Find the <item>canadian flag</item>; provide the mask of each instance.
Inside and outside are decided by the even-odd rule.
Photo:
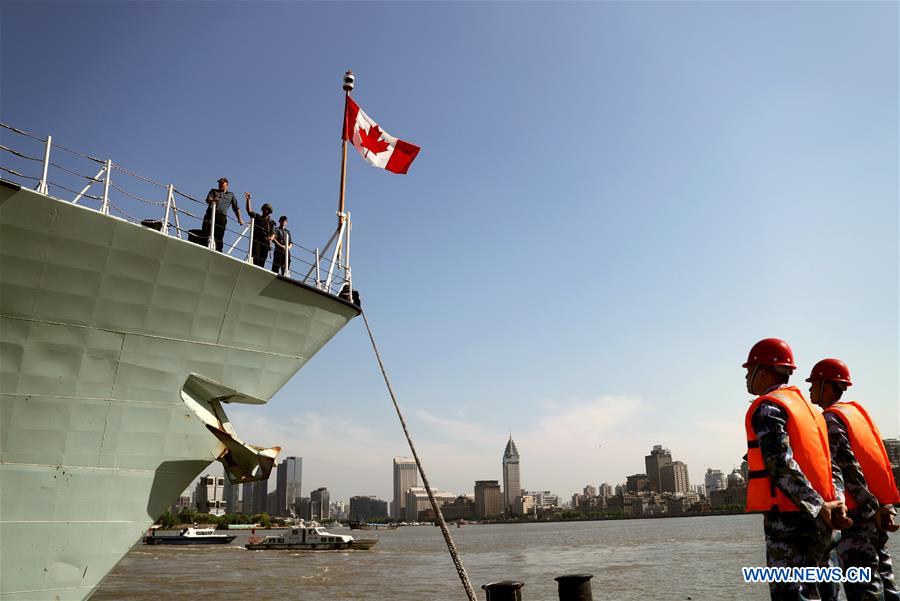
[[[388,134],[379,128],[378,124],[373,120],[347,95],[346,100],[343,132],[342,138],[351,142],[367,162],[376,167],[400,174],[406,174],[409,167],[418,154],[420,147],[399,139]]]

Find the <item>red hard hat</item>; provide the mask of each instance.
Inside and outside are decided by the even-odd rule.
[[[805,381],[810,382],[819,378],[842,383],[848,386],[852,385],[849,368],[845,362],[835,358],[826,358],[816,363],[812,369],[809,378]]]
[[[780,366],[792,369],[796,369],[793,353],[788,343],[781,339],[775,338],[766,338],[756,343],[749,352],[747,361],[741,366],[745,368],[750,365],[757,364],[773,366]]]

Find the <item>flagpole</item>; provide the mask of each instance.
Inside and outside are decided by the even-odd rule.
[[[339,207],[339,214],[343,215],[345,206],[345,195],[346,173],[347,145],[347,140],[342,140],[342,154],[341,175],[340,184]]]
[[[345,202],[346,174],[347,146],[347,140],[345,135],[342,135],[342,158],[340,182],[339,207],[338,214],[338,228],[344,220]],[[343,89],[345,92],[345,97],[344,128],[346,128],[346,118],[348,105],[349,95],[354,86],[355,79],[352,71],[348,70],[345,74],[343,80]]]

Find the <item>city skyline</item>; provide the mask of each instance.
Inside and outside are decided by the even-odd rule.
[[[571,501],[559,502],[570,494],[564,490],[521,489],[514,506],[514,514],[528,513],[523,507],[547,508],[565,506],[577,508],[582,500],[626,495],[650,495],[639,508],[627,509],[639,514],[644,513],[648,502],[652,505],[654,496],[684,498],[683,503],[670,506],[669,512],[684,512],[697,496],[712,500],[713,506],[744,503],[737,484],[742,487],[747,479],[747,462],[726,472],[712,467],[707,468],[700,484],[691,484],[687,465],[679,460],[671,461],[672,451],[664,445],[653,444],[650,455],[643,456],[646,466],[655,465],[659,456],[663,456],[659,490],[655,489],[650,477],[643,473],[632,474],[621,482],[589,482],[571,494]],[[395,456],[392,460],[393,472],[393,488],[404,500],[400,515],[394,515],[388,510],[394,503],[383,500],[377,495],[352,494],[347,502],[338,498],[331,502],[328,487],[319,487],[308,497],[297,498],[298,516],[313,519],[327,519],[332,516],[326,511],[335,504],[352,509],[356,500],[362,517],[376,519],[389,516],[396,521],[416,521],[422,511],[431,512],[431,507],[424,488],[410,477],[416,462],[409,458]],[[500,510],[505,502],[506,492],[497,480],[475,480],[470,496],[464,486],[459,494],[432,488],[439,504],[459,502],[451,511],[458,511],[467,503],[471,503],[472,517],[487,517],[504,513]],[[244,490],[250,505],[240,500],[243,513],[260,513],[259,503],[265,495],[268,499],[268,512],[274,516],[287,517],[275,511],[275,500],[278,489],[267,491],[268,481],[245,484]],[[230,485],[219,477],[219,492],[212,494],[207,492],[211,474],[205,473],[185,491],[197,504],[198,511],[207,497],[223,499],[217,506],[224,508],[233,505],[225,496]],[[900,438],[883,440],[896,473],[900,473]],[[503,455],[518,457],[511,435]],[[179,500],[172,504],[174,514]],[[408,484],[401,494],[397,489]]]
[[[677,445],[659,445],[652,439],[628,441],[629,455],[636,458],[633,462],[617,462],[614,469],[599,470],[600,475],[576,474],[561,484],[554,484],[554,471],[548,468],[534,478],[538,486],[545,486],[566,498],[573,492],[579,491],[588,482],[598,485],[607,481],[613,485],[624,484],[628,476],[637,473],[640,468],[646,469],[646,449],[661,446],[667,451],[669,446],[677,447]],[[472,483],[475,479],[493,478],[503,482],[503,469],[480,455],[476,461],[454,463],[455,477],[446,477],[433,467],[429,468],[429,458],[420,450],[425,460],[424,466],[431,481],[447,482],[446,489],[457,491],[474,491]],[[391,503],[394,497],[394,488],[392,483],[392,468],[385,469],[370,455],[366,455],[374,464],[368,475],[383,473],[387,479],[374,478],[371,485],[362,490],[349,486],[339,486],[334,489],[334,497],[347,501],[352,496],[372,494]],[[741,467],[742,455],[738,455],[730,459],[726,458],[708,465],[700,464],[697,468],[701,483],[707,469],[719,470],[726,475]],[[329,480],[329,473],[341,473],[340,469],[333,471],[310,465],[310,471],[315,475],[317,483]],[[482,441],[490,434],[474,424],[465,427],[473,438]],[[685,452],[678,451],[678,455],[684,464],[693,465]],[[437,455],[435,466],[446,465],[447,456]],[[519,483],[522,489],[531,489],[531,485]],[[538,455],[534,463],[539,467],[542,462]],[[530,442],[532,438],[526,434],[520,438]],[[467,460],[473,458],[469,454],[461,453]],[[219,470],[217,464],[213,464],[211,470]],[[531,473],[531,457],[529,457],[529,472]],[[276,470],[272,471],[273,486]],[[396,445],[395,449],[402,450],[402,445]],[[602,452],[602,445],[598,445],[598,452]],[[506,486],[501,494],[506,497]],[[507,434],[507,443],[513,438]],[[492,445],[484,444],[487,450]],[[895,440],[894,436],[885,440]],[[568,415],[564,421],[570,421]],[[663,437],[669,441],[674,439]],[[575,416],[570,417],[575,422]]]
[[[408,489],[425,490],[417,484],[419,475],[414,459],[406,457],[394,457],[391,461],[392,469],[391,496],[387,502],[388,515],[401,521],[406,517],[405,501]],[[649,467],[651,456],[664,455],[667,459],[661,463],[663,468],[677,468],[668,472],[669,485],[664,484],[658,492],[684,493],[696,489],[695,485],[690,484],[687,465],[679,460],[672,461],[672,451],[663,445],[653,444],[650,455],[644,456],[645,464]],[[497,483],[501,501],[501,507],[505,508],[509,484],[517,485],[513,499],[520,498],[523,490],[526,495],[541,494],[564,498],[570,493],[565,489],[529,490],[522,486],[516,469],[514,478],[503,480],[503,487],[498,479],[490,480],[476,479],[470,489],[463,485],[452,490],[462,490],[461,494],[477,497],[479,484]],[[650,477],[643,473],[631,475],[620,481],[612,480],[612,485],[606,480],[582,481],[588,484],[573,485],[572,489],[577,494],[579,489],[586,494],[590,488],[594,491],[590,496],[610,496],[612,489],[621,485],[624,489],[633,478],[642,477],[641,489],[653,490]],[[276,494],[279,499],[283,493],[283,486],[278,486],[277,469],[273,470],[268,480],[256,483],[251,482],[244,485],[251,501],[251,507],[258,508],[259,501],[254,501],[252,495]],[[510,435],[505,446],[500,472],[505,473],[509,459],[518,468],[520,456],[514,441]],[[357,491],[346,498],[334,497],[348,502],[353,498],[381,500],[382,495],[372,495]],[[275,467],[284,470],[287,464],[302,465],[302,458],[286,457]],[[396,514],[391,512],[396,498],[403,499]],[[710,471],[718,473],[724,481],[723,471],[708,467],[706,477],[708,481]],[[218,464],[212,463],[210,471],[215,472]],[[274,515],[288,515],[277,510]],[[890,441],[886,440],[887,448],[892,448]],[[312,497],[302,497],[307,503]],[[317,490],[327,490],[326,486]],[[197,486],[196,480],[191,487]],[[229,486],[226,482],[226,491]]]
[[[342,492],[340,495],[332,494],[333,499],[349,503],[351,497],[367,497],[371,496],[384,500],[388,503],[388,514],[391,515],[390,511],[395,494],[400,494],[401,498],[405,496],[397,488],[408,482],[408,481],[394,483],[394,476],[397,472],[393,463],[399,460],[407,470],[407,478],[412,478],[414,473],[415,483],[405,487],[408,488],[418,486],[419,480],[418,472],[415,468],[415,462],[412,458],[404,457],[394,457],[391,461],[390,475],[390,485],[385,492],[380,492],[378,486],[368,490],[357,490],[351,486],[346,493]],[[618,480],[614,478],[600,479],[596,478],[592,479],[586,476],[580,480],[573,480],[569,486],[555,487],[546,488],[562,498],[568,497],[571,493],[583,490],[585,486],[600,487],[605,484],[614,487],[620,484],[624,486],[631,473]],[[302,464],[303,457],[279,457],[278,465],[272,471],[265,487],[258,484],[257,488],[261,489],[265,488],[267,493],[280,492],[277,479],[278,467],[288,459],[296,459]],[[484,474],[472,473],[471,478],[465,477],[458,486],[447,486],[447,490],[462,491],[458,494],[474,494],[474,482],[487,479],[480,477]],[[204,473],[193,481],[188,489],[193,490],[199,480],[208,474],[222,476],[224,473],[219,463],[213,462]],[[739,461],[726,468],[711,466],[704,467],[702,473],[709,469],[717,470],[729,475],[733,469],[740,469],[742,463]],[[519,479],[520,491],[525,490],[527,495],[529,490],[545,490],[540,487],[540,481],[537,488],[522,485]],[[629,465],[639,466],[641,457],[645,458],[650,456],[643,457],[639,452],[632,463],[624,462],[623,465]],[[237,489],[246,486],[248,490],[252,490],[254,483],[250,483],[234,485]],[[506,486],[501,486],[501,494],[505,504],[507,492]],[[515,442],[509,436],[506,445],[508,449],[511,441],[518,457],[518,450],[515,446]],[[498,471],[499,477],[494,479],[503,484],[502,474],[503,470],[502,465]],[[328,479],[318,478],[316,482],[324,482]],[[653,449],[664,446],[654,443]],[[673,461],[680,464],[685,466],[687,462]],[[634,471],[623,467],[622,472]],[[892,440],[886,438],[886,444]],[[241,492],[241,501],[245,493]],[[667,452],[671,453],[668,448],[664,448]],[[899,439],[896,445],[900,445]],[[325,484],[326,488],[332,489]]]

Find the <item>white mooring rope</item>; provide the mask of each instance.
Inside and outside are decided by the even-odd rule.
[[[469,601],[477,601],[476,596],[445,521],[440,508],[437,503],[416,450],[404,418],[400,409],[375,341],[373,334],[364,311],[361,311],[368,334],[377,360],[391,398],[419,472],[428,495],[429,499],[450,554]]]

